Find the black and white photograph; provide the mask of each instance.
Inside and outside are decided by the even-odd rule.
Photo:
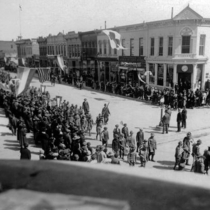
[[[0,0],[0,180],[0,210],[173,210],[210,210],[210,205],[210,32],[210,1],[204,0],[54,0]]]

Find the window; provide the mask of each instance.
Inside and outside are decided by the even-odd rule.
[[[151,38],[150,51],[150,55],[153,56],[154,56],[154,48],[155,42],[154,38]]]
[[[173,50],[173,37],[169,37],[168,40],[168,56],[172,56]]]
[[[173,65],[169,64],[168,63],[166,70],[167,70],[166,75],[166,86],[171,87],[173,86]]]
[[[205,41],[205,35],[200,35],[200,40],[199,51],[199,55],[204,55]]]
[[[100,40],[99,43],[99,54],[102,54],[102,44]]]
[[[13,45],[11,45],[11,49],[13,49]]]
[[[104,41],[104,54],[105,56],[107,52],[106,45],[106,41]]]
[[[64,44],[64,56],[66,56],[66,46]]]
[[[68,46],[69,50],[69,57],[71,57],[71,45]]]
[[[139,56],[143,56],[143,38],[139,38]]]
[[[149,77],[149,83],[151,84],[155,84],[155,64],[149,64],[149,72],[150,70]]]
[[[117,55],[117,49],[114,49],[114,55]]]
[[[78,44],[77,46],[78,58],[80,55],[80,48]]]
[[[130,39],[130,56],[134,56],[134,39]]]
[[[122,39],[122,46],[125,47],[125,39]],[[122,50],[122,56],[125,56],[125,52],[126,51]]]
[[[163,86],[163,79],[164,73],[163,75],[164,71],[163,64],[158,64],[157,75],[157,85],[162,86]]]
[[[111,42],[108,42],[109,48],[109,55],[113,54],[112,53],[112,49],[110,43]]]
[[[188,36],[182,36],[182,51],[183,55],[185,53],[190,53],[190,38],[192,37]]]
[[[163,37],[160,37],[159,40],[159,56],[163,56]]]

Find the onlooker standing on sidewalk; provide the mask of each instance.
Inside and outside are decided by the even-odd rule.
[[[177,118],[177,132],[180,132],[181,130],[182,114],[180,108],[178,109]]]
[[[182,111],[182,127],[185,128],[186,128],[187,112],[186,107],[184,107]]]
[[[137,149],[137,153],[138,151],[138,150],[141,146],[142,144],[143,146],[144,138],[144,133],[142,129],[140,128],[136,135]]]
[[[165,112],[165,113],[163,117],[162,116],[163,130],[162,134],[166,133],[164,132],[168,133],[169,122],[170,120],[170,116],[167,111],[166,109]]]
[[[155,134],[151,133],[151,136],[148,140],[149,154],[149,160],[153,161],[154,162],[155,162],[154,158],[155,154],[155,150],[157,149],[157,144],[155,138],[154,140],[154,135]]]

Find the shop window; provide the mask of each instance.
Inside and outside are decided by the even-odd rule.
[[[160,37],[159,40],[159,56],[163,56],[163,37]]]
[[[199,51],[199,55],[204,55],[205,41],[205,35],[200,35],[200,40]]]
[[[149,79],[149,83],[151,84],[155,84],[155,64],[149,64],[149,72],[150,70]]]
[[[125,39],[122,39],[122,46],[125,47]],[[125,52],[126,51],[122,50],[122,56],[125,56]]]
[[[11,45],[11,49],[13,49],[13,45]]]
[[[150,42],[151,40],[150,47],[150,55],[153,56],[154,56],[154,52],[155,40],[156,39],[152,38],[151,38]]]
[[[130,39],[130,56],[134,56],[134,39]]]
[[[173,50],[173,37],[168,37],[168,56],[172,56]]]
[[[162,86],[163,86],[164,72],[163,64],[158,64],[157,75],[157,85]]]
[[[139,38],[139,56],[143,56],[143,38]]]
[[[168,64],[166,70],[167,70],[166,75],[166,86],[169,87],[173,87],[173,68],[174,70],[173,65]]]
[[[188,53],[190,53],[190,42],[191,36],[182,36],[182,52],[183,54]]]

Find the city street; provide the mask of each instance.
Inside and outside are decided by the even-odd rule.
[[[187,110],[188,114],[187,121],[187,129],[181,130],[183,131],[177,134],[176,119],[177,111],[173,111],[170,124],[169,133],[163,135],[161,130],[157,126],[160,120],[160,107],[141,102],[126,99],[122,97],[117,97],[88,90],[80,90],[75,87],[68,86],[64,84],[57,84],[53,87],[49,82],[45,82],[46,90],[50,92],[51,98],[59,95],[63,97],[62,100],[70,101],[70,104],[76,104],[80,107],[85,97],[89,103],[92,116],[95,122],[96,117],[101,111],[105,103],[109,103],[109,107],[111,114],[107,127],[110,135],[109,145],[110,149],[113,135],[112,132],[116,124],[119,124],[121,129],[122,127],[121,122],[127,123],[128,129],[133,131],[135,137],[139,128],[143,128],[145,135],[145,139],[149,139],[151,131],[155,134],[155,138],[157,142],[157,151],[155,157],[156,162],[148,162],[146,166],[148,168],[155,168],[159,170],[163,169],[168,170],[172,169],[174,162],[174,154],[177,143],[183,139],[189,131],[191,132],[195,142],[199,139],[202,139],[201,152],[209,146],[210,146],[209,140],[210,128],[209,122],[210,114],[209,108],[205,107]],[[18,143],[15,136],[12,136],[10,131],[6,126],[8,121],[1,109],[0,122],[0,159],[19,159],[20,157]],[[36,147],[33,142],[33,136],[27,133],[27,137],[30,138],[30,149],[32,153],[32,160],[38,160],[40,148]],[[102,143],[96,140],[95,125],[92,130],[91,136],[86,136],[86,140],[90,142],[92,146],[100,145]],[[31,86],[40,87],[40,83],[37,79],[33,79]],[[128,163],[122,161],[122,165],[128,166]],[[186,170],[189,171],[190,167],[189,165]],[[138,163],[135,167],[139,167]],[[192,162],[192,156],[190,161]]]

